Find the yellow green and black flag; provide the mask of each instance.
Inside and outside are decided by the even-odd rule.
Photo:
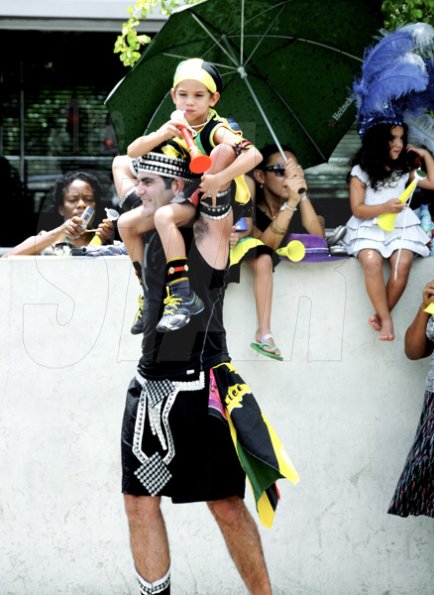
[[[260,520],[265,527],[271,527],[274,519],[274,514],[279,498],[279,494],[275,481],[281,478],[286,478],[294,484],[298,483],[299,477],[286,452],[278,436],[262,412],[250,389],[235,369],[230,363],[223,363],[211,369],[210,374],[210,394],[214,393],[210,399],[210,407],[219,408],[215,403],[216,397],[215,393],[217,389],[226,414],[225,415],[240,462],[251,484]]]

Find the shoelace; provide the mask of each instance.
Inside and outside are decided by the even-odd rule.
[[[163,315],[170,314],[175,311],[179,306],[180,302],[182,302],[182,298],[171,294],[169,288],[170,287],[166,287],[167,295],[163,302],[165,306],[164,310]]]
[[[138,298],[138,303],[139,305],[134,322],[135,322],[142,319],[143,313],[144,299],[142,295],[139,295]]]

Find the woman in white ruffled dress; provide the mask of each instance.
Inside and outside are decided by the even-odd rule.
[[[350,174],[350,199],[353,216],[347,223],[347,232],[343,242],[348,253],[358,257],[364,268],[366,288],[375,312],[369,319],[369,323],[373,329],[379,333],[379,340],[390,341],[395,338],[391,312],[401,296],[406,286],[412,262],[415,255],[428,256],[429,252],[428,244],[430,239],[422,229],[418,218],[414,212],[398,199],[411,179],[413,179],[415,170],[409,164],[409,156],[417,156],[424,161],[427,176],[419,182],[419,186],[426,189],[434,190],[434,161],[429,151],[407,144],[407,125],[378,124],[368,129],[362,141],[362,146],[353,159],[353,167]],[[388,233],[376,224],[377,217],[385,212],[397,214],[394,230]],[[383,271],[384,260],[390,261],[390,274],[387,283],[384,282]]]

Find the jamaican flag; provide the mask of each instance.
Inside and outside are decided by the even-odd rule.
[[[230,266],[238,265],[246,258],[256,258],[263,253],[273,255],[274,253],[273,249],[266,245],[260,240],[249,236],[245,236],[238,241],[236,245],[231,247],[230,252]],[[274,264],[276,264],[279,260],[277,257]]]
[[[276,433],[263,414],[250,389],[230,363],[223,363],[211,369],[210,388],[217,389],[224,407],[225,415],[239,459],[252,487],[258,513],[262,524],[269,529],[272,525],[279,497],[279,493],[275,483],[277,479],[287,478],[294,484],[298,483],[299,477]]]

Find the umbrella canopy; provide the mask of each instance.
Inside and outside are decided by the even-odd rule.
[[[221,115],[235,119],[247,137],[258,146],[279,140],[292,146],[303,166],[307,167],[326,161],[339,141],[354,121],[355,109],[351,91],[352,79],[359,74],[364,49],[372,40],[372,36],[381,25],[378,2],[373,0],[336,0],[332,3],[315,0],[208,0],[174,12],[144,52],[137,64],[115,88],[106,100],[112,119],[121,153],[138,136],[156,129],[170,117],[173,107],[169,92],[177,64],[183,59],[198,57],[217,65],[223,77],[223,92],[216,109]]]

